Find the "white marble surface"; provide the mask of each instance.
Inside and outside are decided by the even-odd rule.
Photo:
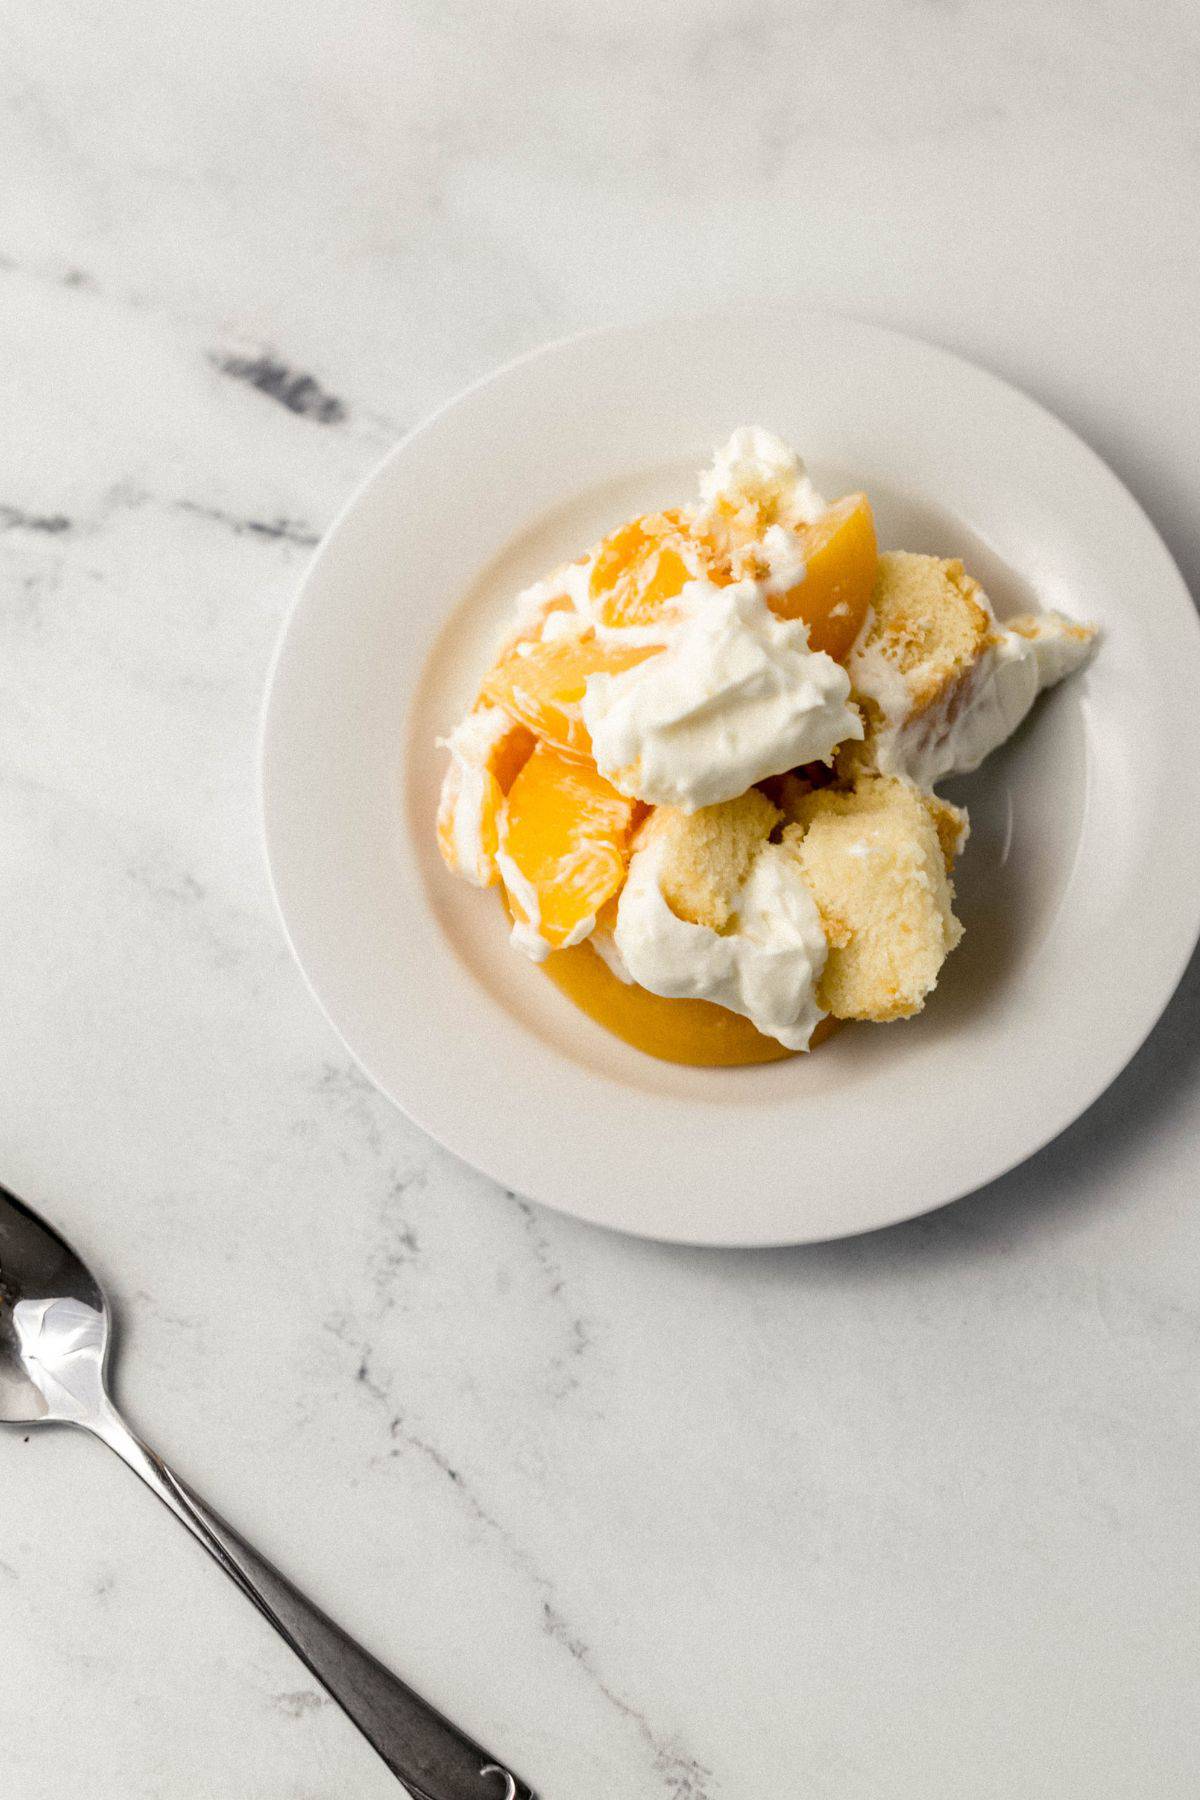
[[[5,5],[0,144],[0,922],[0,1169],[89,1253],[123,1297],[122,1399],[180,1468],[378,1652],[534,1779],[546,1800],[1014,1800],[1184,1800],[1200,1790],[1200,1566],[1195,1553],[1200,1293],[1198,971],[1135,1064],[1090,1116],[1026,1168],[936,1218],[846,1245],[775,1255],[693,1254],[620,1240],[532,1210],[443,1155],[363,1085],[288,962],[265,890],[253,801],[256,716],[269,650],[311,542],[396,433],[495,361],[579,325],[766,293],[829,304],[938,338],[1017,380],[1080,428],[1137,492],[1198,587],[1200,34],[1188,0],[1156,8],[932,0],[832,9],[773,0],[682,0],[665,5],[473,0],[201,0],[181,8]],[[233,1590],[113,1458],[71,1434],[0,1438],[0,1787],[15,1800],[322,1800],[397,1792],[381,1765]]]

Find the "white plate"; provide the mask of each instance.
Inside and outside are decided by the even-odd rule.
[[[265,712],[262,779],[268,861],[287,936],[321,1006],[371,1079],[439,1141],[511,1189],[586,1219],[657,1238],[728,1246],[800,1243],[860,1232],[934,1209],[997,1176],[1050,1140],[1099,1096],[1148,1034],[1182,973],[1200,926],[1200,630],[1182,579],[1149,521],[1111,472],[1068,429],[1023,395],[945,352],[861,323],[781,308],[636,326],[553,344],[471,389],[397,447],[355,496],[318,551],[282,637]],[[1014,742],[963,787],[975,826],[958,882],[966,935],[923,1016],[891,1027],[849,1027],[811,1057],[737,1071],[684,1069],[645,1057],[590,1022],[508,944],[499,901],[447,875],[434,847],[434,811],[444,756],[433,745],[467,703],[514,591],[630,514],[690,495],[697,466],[741,423],[761,423],[798,445],[825,491],[869,490],[885,546],[963,555],[1002,613],[1047,605],[1102,624],[1105,640],[1090,670],[1048,697]]]

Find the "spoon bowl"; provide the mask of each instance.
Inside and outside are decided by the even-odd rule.
[[[110,1314],[103,1292],[85,1265],[57,1233],[13,1195],[0,1186],[0,1421],[16,1424],[81,1423],[103,1403]]]

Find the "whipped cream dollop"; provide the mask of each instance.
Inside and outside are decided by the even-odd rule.
[[[728,441],[716,451],[711,465],[699,478],[704,513],[725,504],[736,509],[748,504],[784,526],[815,523],[828,509],[828,503],[809,479],[804,464],[795,450],[775,435],[760,427],[743,427],[734,431]]]
[[[1020,629],[1000,629],[964,682],[953,687],[942,700],[914,714],[905,677],[877,646],[853,652],[849,664],[856,691],[875,702],[884,718],[875,735],[875,760],[882,774],[902,776],[927,789],[949,776],[972,772],[1019,727],[1040,693],[1084,665],[1095,647],[1095,634],[1057,613],[1049,612],[1022,620]]]
[[[555,571],[518,592],[515,603],[513,625],[502,641],[506,645],[524,637],[536,637],[554,633],[556,621],[589,611],[589,583],[595,555],[561,565]]]
[[[661,890],[658,855],[652,836],[634,855],[618,905],[615,929],[604,960],[619,974],[664,997],[705,999],[747,1017],[758,1029],[793,1050],[805,1050],[823,1013],[816,999],[816,985],[825,966],[827,947],[818,911],[795,857],[784,845],[765,844],[755,859],[740,894],[734,926],[722,933],[679,918],[669,906]]]
[[[681,596],[680,615],[662,652],[617,675],[598,674],[589,678],[581,708],[599,771],[622,792],[651,804],[674,805],[690,811],[739,796],[758,781],[808,762],[828,761],[839,743],[864,735],[860,715],[849,702],[850,680],[846,670],[826,654],[810,650],[804,623],[777,619],[766,602],[767,582],[746,580],[721,588],[703,580],[687,583]]]
[[[451,769],[443,786],[438,827],[446,834],[453,868],[476,886],[485,887],[495,881],[495,867],[483,826],[490,805],[494,804],[496,783],[489,770],[492,759],[513,730],[513,720],[498,707],[479,707],[460,722],[447,737],[436,742],[451,752]]]

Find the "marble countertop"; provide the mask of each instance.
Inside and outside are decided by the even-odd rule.
[[[1027,1166],[945,1213],[856,1242],[782,1254],[706,1254],[632,1243],[538,1211],[454,1162],[371,1091],[320,1019],[287,955],[266,891],[255,812],[255,723],[272,642],[311,547],[357,481],[405,427],[497,361],[571,328],[765,294],[832,306],[936,338],[1017,381],[1079,428],[1135,490],[1199,592],[1200,310],[1200,32],[1187,0],[1140,7],[885,0],[833,11],[783,0],[514,1],[502,10],[463,0],[204,0],[168,13],[139,0],[111,12],[48,0],[5,8],[0,145],[0,866],[2,1179],[54,1216],[121,1296],[121,1396],[135,1421],[206,1495],[384,1659],[528,1775],[546,1800],[1096,1800],[1189,1800],[1200,1788],[1200,1562],[1195,1555],[1200,1355],[1200,973],[1194,965],[1157,1033],[1091,1114]],[[115,1459],[72,1433],[0,1438],[0,1721],[5,1793],[24,1800],[385,1800],[396,1784],[270,1631]]]

